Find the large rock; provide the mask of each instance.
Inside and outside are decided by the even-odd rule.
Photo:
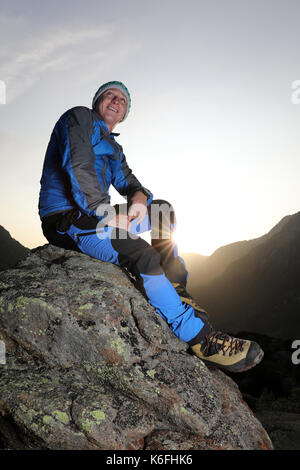
[[[207,369],[201,361],[187,352],[187,345],[179,340],[136,288],[131,278],[117,266],[96,260],[82,254],[46,245],[35,250],[15,267],[1,273],[0,292],[0,338],[6,346],[6,364],[0,365],[0,439],[4,448],[17,449],[183,449],[272,449],[271,441],[260,423],[243,400],[236,384],[221,371]]]

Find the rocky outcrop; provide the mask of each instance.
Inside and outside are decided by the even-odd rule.
[[[6,363],[0,366],[0,439],[3,447],[13,449],[181,449],[271,449],[272,445],[266,432],[244,401],[236,384],[221,371],[207,369],[201,361],[188,353],[186,344],[178,339],[136,288],[133,281],[126,273],[116,266],[96,260],[82,254],[46,245],[35,250],[15,267],[0,273],[0,338],[6,346]]]

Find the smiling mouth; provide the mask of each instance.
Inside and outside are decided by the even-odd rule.
[[[118,110],[117,109],[110,106],[109,106],[106,108],[116,113],[118,113]]]

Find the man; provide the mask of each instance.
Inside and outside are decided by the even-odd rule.
[[[54,127],[46,153],[41,181],[39,208],[43,232],[50,243],[62,247],[79,251],[101,260],[125,267],[139,280],[141,287],[149,302],[169,325],[175,335],[189,344],[192,352],[210,366],[216,366],[228,371],[239,372],[249,369],[261,361],[263,352],[257,343],[235,338],[213,330],[206,312],[197,305],[185,289],[188,274],[172,237],[175,226],[175,216],[171,205],[167,201],[154,200],[150,191],[142,186],[128,166],[121,146],[116,142],[113,130],[118,123],[125,120],[130,110],[131,100],[129,92],[123,83],[116,81],[106,83],[100,87],[93,98],[92,109],[84,107],[75,107],[63,114]],[[111,184],[128,200],[126,205],[111,206],[108,191]],[[151,229],[151,245],[136,234]]]

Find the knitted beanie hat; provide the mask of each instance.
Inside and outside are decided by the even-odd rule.
[[[127,88],[122,82],[116,81],[111,81],[106,83],[101,86],[100,87],[95,94],[92,103],[92,108],[95,109],[96,107],[97,102],[100,96],[107,90],[113,88],[115,88],[119,90],[124,93],[127,99],[127,106],[126,111],[124,117],[121,122],[125,120],[128,115],[131,105],[131,98],[129,92]]]

